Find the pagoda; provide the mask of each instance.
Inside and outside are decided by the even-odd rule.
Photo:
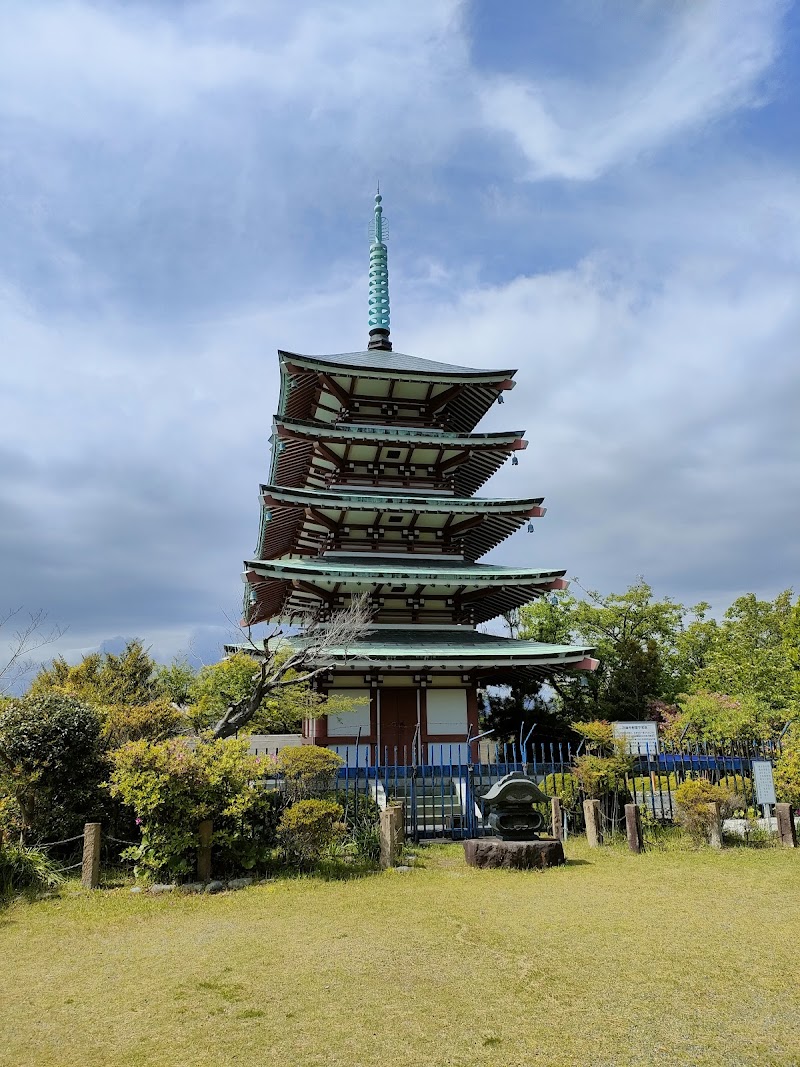
[[[349,647],[326,649],[321,688],[354,698],[355,712],[305,722],[304,740],[341,751],[357,745],[359,764],[476,759],[480,688],[550,677],[553,672],[594,669],[593,649],[514,639],[480,631],[476,627],[567,584],[563,568],[506,567],[478,562],[495,546],[545,512],[540,496],[494,499],[475,495],[502,463],[528,446],[522,431],[475,433],[483,415],[514,386],[514,369],[479,369],[428,360],[392,351],[386,237],[380,192],[376,195],[369,258],[369,342],[366,350],[334,355],[305,355],[279,350],[280,398],[274,422],[269,483],[261,486],[261,522],[255,558],[245,562],[245,624],[253,626],[311,610],[330,614],[347,606],[352,597],[368,592],[373,613],[369,632]]]

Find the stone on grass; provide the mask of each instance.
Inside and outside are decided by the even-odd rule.
[[[504,841],[494,836],[480,839],[472,839],[464,841],[465,858],[468,865],[483,868],[523,869],[542,869],[566,863],[561,841],[543,839],[528,841]]]
[[[232,879],[227,882],[228,889],[232,890],[236,890],[244,888],[252,884],[254,879],[251,877],[239,877],[241,878]]]
[[[130,889],[130,893],[135,894],[139,894],[143,892],[143,890],[141,886],[135,886]]]
[[[224,882],[217,880],[213,880],[206,885],[204,891],[205,893],[214,894],[224,891],[226,887]]]
[[[176,888],[176,884],[155,884],[150,887],[149,892],[152,894],[159,894],[173,892]]]

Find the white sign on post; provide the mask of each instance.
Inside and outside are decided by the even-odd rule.
[[[776,796],[772,764],[771,760],[752,760],[752,773],[757,802],[761,806],[776,804]]]
[[[618,739],[622,739],[626,742],[628,754],[658,754],[658,728],[656,722],[644,721],[613,722],[613,736]]]

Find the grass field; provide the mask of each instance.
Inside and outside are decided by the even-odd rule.
[[[347,1065],[592,1065],[800,1065],[800,854],[776,849],[653,853],[637,857],[618,849],[592,853],[575,841],[567,868],[540,873],[480,872],[465,867],[459,845],[419,849],[424,867],[349,880],[285,879],[220,896],[134,896],[126,889],[88,893],[66,889],[58,899],[16,904],[0,914],[0,1064],[17,1067],[151,1065]]]

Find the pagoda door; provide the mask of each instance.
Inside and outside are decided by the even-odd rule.
[[[412,762],[412,747],[417,726],[417,691],[412,688],[382,688],[380,692],[380,762],[387,758],[389,763],[406,764]]]

